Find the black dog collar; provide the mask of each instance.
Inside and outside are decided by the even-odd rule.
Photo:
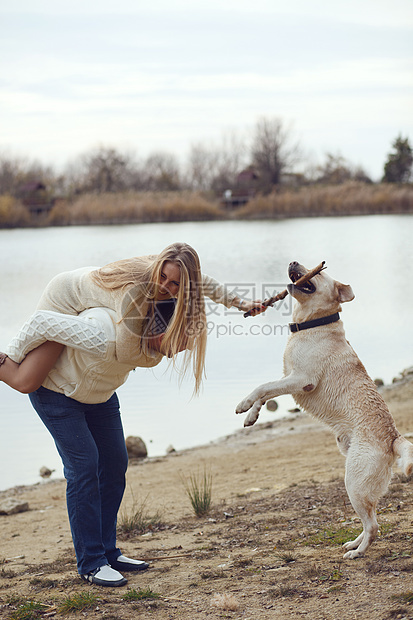
[[[289,326],[291,332],[296,332],[319,326],[326,325],[340,320],[340,316],[338,312],[335,314],[305,322],[299,323],[290,323]]]

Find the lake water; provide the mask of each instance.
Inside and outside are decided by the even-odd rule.
[[[197,248],[204,272],[235,288],[246,297],[262,298],[286,287],[288,262],[296,259],[310,268],[325,260],[331,277],[353,286],[355,301],[344,305],[342,314],[347,336],[372,377],[389,382],[405,368],[413,364],[413,325],[411,319],[413,288],[410,280],[413,261],[413,215],[333,218],[294,219],[281,221],[184,223],[12,230],[0,230],[1,282],[0,309],[0,351],[4,348],[23,322],[33,311],[43,288],[56,273],[86,265],[102,265],[121,258],[158,252],[173,241],[185,241]],[[259,317],[246,319],[237,311],[228,311],[223,307],[207,303],[209,335],[207,355],[207,376],[201,396],[191,399],[192,383],[186,382],[180,387],[175,373],[164,362],[154,369],[138,369],[118,391],[126,435],[140,435],[146,442],[150,456],[163,455],[170,444],[177,450],[206,443],[242,428],[243,416],[234,415],[235,405],[257,384],[280,376],[282,372],[282,355],[287,336],[286,326],[290,320],[292,299],[288,298]],[[61,464],[52,440],[25,396],[0,383],[0,489],[40,481],[38,470],[44,465],[56,470],[55,476],[62,476]],[[278,398],[279,409],[275,415],[264,410],[259,421],[267,421],[284,414],[294,405],[290,396]]]

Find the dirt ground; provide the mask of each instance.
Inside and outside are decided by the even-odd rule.
[[[380,536],[363,559],[344,561],[341,543],[360,532],[360,524],[348,500],[343,484],[344,460],[336,448],[334,437],[320,424],[300,412],[286,420],[261,424],[209,445],[129,465],[128,484],[119,524],[126,527],[127,519],[136,513],[140,526],[147,526],[143,531],[133,530],[119,534],[119,543],[125,555],[150,561],[150,570],[128,575],[128,585],[122,588],[101,588],[83,583],[77,574],[65,506],[65,481],[57,480],[0,493],[29,501],[30,511],[0,517],[0,618],[38,618],[55,617],[125,620],[144,618],[189,620],[227,618],[249,620],[296,618],[319,620],[413,619],[413,482],[397,471],[379,509]],[[383,394],[402,434],[413,437],[413,378],[384,389]],[[212,476],[212,509],[206,517],[195,517],[183,481],[206,472]],[[63,608],[76,600],[78,609],[61,616]],[[270,412],[260,418],[270,420]]]

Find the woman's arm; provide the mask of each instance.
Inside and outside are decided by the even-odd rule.
[[[251,316],[255,316],[262,313],[266,311],[267,307],[268,306],[264,306],[260,300],[252,301],[243,300],[237,296],[233,301],[232,305],[239,310],[245,312],[250,312]]]
[[[64,346],[55,342],[48,341],[31,351],[19,365],[8,357],[0,367],[0,380],[20,392],[27,394],[39,388],[59,357]]]
[[[236,293],[232,291],[225,285],[221,284],[209,276],[203,274],[203,278],[204,294],[217,303],[222,304],[228,308],[234,307],[245,312],[250,311],[252,316],[259,314],[266,311],[267,307],[262,304],[261,300],[252,301],[242,300]]]

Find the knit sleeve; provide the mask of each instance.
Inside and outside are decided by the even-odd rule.
[[[233,304],[233,300],[237,298],[237,295],[233,292],[226,286],[220,283],[211,277],[203,274],[203,280],[204,294],[212,300],[217,303],[222,304],[229,309]]]

